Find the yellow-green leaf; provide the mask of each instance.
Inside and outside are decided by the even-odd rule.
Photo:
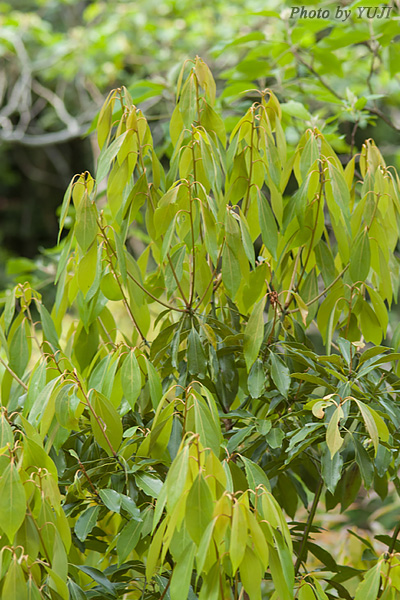
[[[232,564],[232,571],[234,575],[242,562],[245,553],[248,535],[247,532],[247,527],[246,510],[243,504],[236,501],[233,507],[232,522],[230,543],[229,552]]]

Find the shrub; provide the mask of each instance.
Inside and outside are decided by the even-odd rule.
[[[397,295],[398,263],[393,253],[398,239],[398,176],[387,166],[373,140],[366,140],[358,163],[353,156],[345,168],[319,129],[307,130],[293,153],[287,150],[279,102],[271,90],[265,90],[238,123],[227,147],[223,121],[214,109],[215,83],[207,65],[197,56],[184,80],[185,70],[179,76],[176,107],[169,123],[174,150],[167,172],[153,151],[151,131],[142,112],[133,105],[125,87],[110,93],[99,115],[97,133],[101,150],[95,179],[87,172],[73,178],[64,198],[60,216],[60,236],[69,216],[75,223],[60,245],[56,299],[50,313],[30,284],[19,284],[9,295],[0,320],[2,398],[0,460],[1,595],[6,599],[40,598],[219,599],[301,598],[394,598],[399,595],[397,526],[393,534],[378,537],[388,548],[383,555],[374,542],[360,537],[367,551],[357,566],[340,563],[336,555],[310,538],[319,531],[314,522],[323,494],[328,512],[339,504],[345,513],[362,488],[375,490],[382,499],[399,487],[397,376],[391,367],[400,357],[379,344],[387,328],[387,307]],[[133,221],[145,222],[144,251],[136,259],[129,248]],[[326,355],[317,354],[310,340],[310,328],[316,324],[326,346]],[[106,199],[100,191],[107,177]],[[364,351],[364,341],[375,344]]]

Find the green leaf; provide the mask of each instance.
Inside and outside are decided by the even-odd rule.
[[[121,506],[121,495],[116,491],[112,489],[99,489],[99,495],[107,508],[113,512],[119,513]]]
[[[245,554],[247,538],[247,524],[245,508],[240,502],[235,502],[233,506],[232,517],[232,527],[230,541],[229,552],[232,564],[232,572],[235,574],[243,559]]]
[[[263,574],[263,570],[260,562],[257,556],[249,546],[246,546],[244,556],[240,566],[240,576],[244,588],[252,600],[261,600],[261,582]]]
[[[334,280],[336,276],[336,270],[332,253],[326,242],[321,239],[314,249],[317,265],[320,271],[324,281],[325,286],[329,286]]]
[[[265,302],[265,298],[262,298],[254,307],[250,316],[244,332],[244,342],[243,351],[248,372],[249,372],[253,364],[257,358],[261,347],[264,335],[264,323],[263,314]]]
[[[268,478],[263,470],[259,465],[252,461],[248,458],[241,456],[241,460],[244,462],[246,475],[249,485],[249,489],[256,490],[257,486],[262,485],[269,491],[271,490],[270,482],[269,482]]]
[[[198,546],[205,530],[212,519],[213,510],[214,506],[210,490],[206,482],[201,473],[199,473],[193,483],[191,487],[187,498],[185,514],[185,524],[191,538]]]
[[[118,535],[118,536],[116,545],[119,565],[120,564],[124,563],[129,554],[134,550],[140,538],[141,533],[143,525],[142,521],[139,522],[134,520],[129,521]]]
[[[369,304],[368,305],[365,301],[362,305],[360,314],[359,315],[359,322],[361,330],[366,342],[371,342],[375,344],[379,344],[382,340],[383,332],[379,321],[374,311]]]
[[[269,548],[270,563],[269,565],[274,586],[278,594],[279,600],[293,600],[293,589],[289,590],[278,553],[276,549],[271,546]]]
[[[86,192],[80,204],[77,213],[77,217],[75,225],[75,235],[78,243],[83,253],[86,253],[88,249],[93,242],[96,236],[98,227],[97,224],[97,210]]]
[[[14,444],[14,438],[12,430],[10,425],[5,417],[4,413],[2,413],[0,419],[0,448],[5,447],[9,443],[12,448]]]
[[[314,593],[313,588],[310,584],[306,583],[303,583],[300,587],[298,592],[298,596],[299,600],[316,600],[315,594]]]
[[[148,377],[150,394],[154,410],[156,409],[161,399],[162,395],[162,388],[160,376],[158,372],[153,365],[146,357],[146,361]]]
[[[244,249],[247,257],[254,270],[255,268],[255,254],[253,245],[248,224],[246,218],[240,208],[240,213],[239,224],[241,233],[241,237]]]
[[[210,411],[205,402],[196,396],[194,403],[195,425],[196,433],[199,433],[202,446],[211,448],[215,455],[219,456],[219,451],[221,439],[221,433],[216,424]]]
[[[270,351],[271,376],[276,386],[281,394],[285,397],[287,397],[291,382],[290,373],[288,368],[277,355]]]
[[[148,473],[141,473],[135,473],[135,479],[138,486],[148,495],[154,498],[158,498],[159,495],[163,486],[162,481],[158,478]]]
[[[101,151],[97,165],[96,180],[98,185],[102,181],[107,174],[111,166],[111,164],[121,147],[124,141],[128,131],[126,131],[115,139],[108,147],[104,146]]]
[[[258,190],[257,199],[258,203],[259,219],[261,229],[262,241],[275,260],[278,258],[276,253],[278,240],[278,232],[276,222],[268,201],[262,193]]]
[[[222,253],[222,280],[226,289],[233,301],[239,288],[241,281],[240,265],[237,256],[228,244],[225,244]]]
[[[252,398],[259,398],[262,394],[265,389],[266,377],[265,379],[264,367],[261,359],[257,359],[252,366],[249,373],[247,381],[249,392]]]
[[[369,489],[373,481],[374,475],[374,471],[373,460],[369,457],[368,453],[364,447],[357,438],[354,437],[353,440],[355,445],[356,455],[356,460],[359,467],[362,478],[363,478],[366,489]]]
[[[13,558],[4,580],[4,584],[2,590],[2,598],[9,600],[28,600],[28,592],[23,570],[16,557]]]
[[[205,562],[210,545],[212,541],[212,538],[217,517],[215,517],[208,525],[205,530],[200,542],[196,556],[196,563],[197,573],[200,574],[202,573]]]
[[[167,499],[167,503],[168,511],[171,513],[184,491],[189,467],[189,446],[185,446],[176,456],[169,470],[166,481]]]
[[[342,445],[344,440],[340,435],[339,428],[339,422],[342,417],[343,419],[343,412],[342,407],[338,406],[333,413],[329,422],[326,434],[326,442],[331,454],[332,461],[335,455],[340,449]]]
[[[183,87],[179,104],[179,108],[185,127],[190,129],[193,122],[195,121],[197,113],[197,99],[195,77],[194,73],[191,74],[186,82]]]
[[[176,562],[171,579],[170,590],[170,596],[171,600],[181,600],[186,599],[188,595],[196,550],[196,545],[191,541],[184,549]]]
[[[83,511],[80,515],[74,527],[75,533],[79,540],[83,542],[91,532],[97,522],[100,510],[100,506],[90,506]]]
[[[69,579],[67,584],[70,596],[70,600],[86,600],[86,595],[80,586],[77,584],[71,579]],[[37,600],[41,600],[43,598],[42,597],[38,591],[39,595],[37,599]],[[36,600],[36,597],[31,596],[33,597],[28,599],[31,600]]]
[[[9,364],[10,368],[21,378],[24,373],[29,360],[30,353],[27,338],[27,327],[25,321],[23,320],[15,331],[10,343],[9,348],[10,359]]]
[[[0,481],[0,526],[6,534],[11,544],[12,544],[15,534],[24,521],[26,510],[26,497],[24,487],[21,481],[17,467],[12,459],[4,471]]]
[[[118,301],[123,299],[123,295],[116,279],[113,273],[109,272],[102,277],[100,285],[100,289],[106,298],[112,301]]]
[[[121,443],[123,432],[121,418],[109,400],[102,394],[95,390],[91,390],[90,403],[93,411],[90,412],[90,420],[93,433],[97,443],[110,455],[115,454]],[[112,449],[110,448],[111,443]]]
[[[142,381],[140,368],[135,354],[133,350],[131,350],[124,360],[121,370],[121,382],[124,395],[128,402],[132,410],[134,410],[136,402],[140,394]]]
[[[51,345],[54,351],[60,349],[58,338],[54,323],[49,313],[44,305],[41,302],[38,307],[41,318],[44,335],[46,339]]]
[[[321,466],[322,476],[325,484],[330,493],[334,494],[337,485],[342,475],[343,463],[343,459],[340,453],[336,452],[332,459],[331,455],[330,450],[326,444],[322,454]]]
[[[354,283],[366,281],[370,269],[371,261],[370,244],[369,240],[368,229],[366,228],[355,238],[350,255],[350,266],[349,270],[351,278]]]
[[[117,598],[117,591],[115,585],[98,569],[94,567],[83,565],[72,565],[76,568],[80,570],[84,573],[90,577],[108,592],[113,597]]]
[[[355,596],[355,600],[376,600],[380,587],[380,583],[381,561],[378,561],[377,564],[367,571],[363,580],[358,586],[356,590]]]
[[[75,180],[75,175],[71,180],[64,195],[62,204],[61,206],[59,222],[59,231],[57,240],[57,244],[59,244],[61,235],[68,212],[69,207],[71,199],[72,191],[72,187]]]
[[[187,357],[189,373],[199,378],[203,379],[207,371],[207,363],[206,358],[202,344],[198,333],[193,326],[188,337],[188,342]]]

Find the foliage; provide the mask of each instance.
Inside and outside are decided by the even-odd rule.
[[[335,555],[315,542],[315,517],[323,492],[327,512],[339,504],[346,511],[362,489],[373,489],[383,500],[392,488],[398,490],[400,412],[395,398],[400,383],[392,367],[400,356],[377,344],[363,351],[364,341],[379,344],[387,326],[387,307],[397,295],[398,261],[393,253],[398,239],[399,183],[395,169],[388,168],[372,139],[364,143],[358,168],[353,157],[344,167],[320,130],[307,128],[294,150],[287,143],[280,104],[272,90],[264,89],[233,130],[227,148],[224,122],[215,109],[216,86],[208,66],[198,57],[182,69],[177,88],[177,104],[169,124],[174,151],[166,171],[155,154],[149,124],[124,87],[111,92],[101,110],[96,128],[100,151],[95,178],[87,171],[71,179],[60,213],[60,236],[69,217],[75,222],[60,246],[56,298],[50,312],[30,283],[19,284],[9,295],[0,320],[2,401],[0,459],[1,596],[12,600],[29,598],[226,599],[295,598],[398,598],[399,528],[378,538],[388,549],[382,554],[376,541],[360,538],[366,550],[358,565],[341,564]],[[131,223],[144,219],[147,245],[137,261],[129,250]],[[308,334],[316,322],[326,347],[326,356],[315,353]],[[106,180],[106,199],[100,191]]]

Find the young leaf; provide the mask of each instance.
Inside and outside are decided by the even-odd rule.
[[[97,210],[94,204],[90,199],[87,193],[85,193],[77,212],[77,219],[75,225],[75,235],[78,243],[83,253],[86,253],[88,249],[93,242],[96,236],[98,227],[97,226]]]
[[[185,516],[186,527],[190,536],[197,545],[199,545],[204,532],[207,526],[212,519],[213,509],[213,503],[210,489],[202,475],[198,474],[192,485],[187,498]]]
[[[326,434],[326,442],[331,454],[331,460],[333,460],[335,455],[340,449],[342,445],[344,440],[340,435],[339,428],[339,422],[343,415],[343,411],[341,407],[337,407],[332,415],[330,420],[328,426]]]
[[[230,543],[229,552],[232,564],[232,570],[235,574],[237,569],[238,569],[244,557],[246,548],[247,538],[247,524],[245,508],[243,504],[239,502],[234,503],[232,516],[232,526]]]

